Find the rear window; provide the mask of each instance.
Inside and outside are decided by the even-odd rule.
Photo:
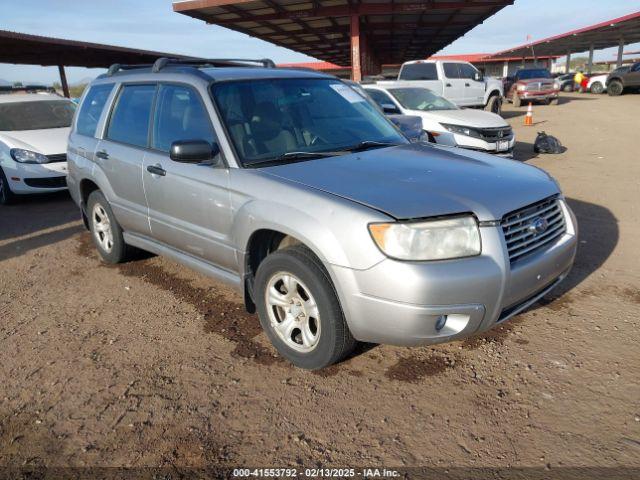
[[[142,147],[147,147],[148,143],[150,117],[154,98],[156,90],[156,85],[126,85],[122,89],[112,114],[107,133],[107,138],[111,140],[131,145]]]
[[[95,136],[95,132],[101,115],[107,100],[113,88],[113,84],[104,84],[91,87],[87,93],[78,113],[78,117],[76,121],[76,130],[78,134],[89,136]]]
[[[436,64],[432,63],[416,63],[414,64],[407,64],[402,67],[400,74],[399,79],[404,80],[437,80],[438,78],[436,67]]]
[[[68,100],[42,100],[26,101],[6,103],[0,103],[0,131],[18,131],[47,129],[69,127],[72,121],[75,110],[75,104]]]

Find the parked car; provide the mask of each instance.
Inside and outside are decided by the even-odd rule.
[[[616,96],[620,95],[625,91],[636,90],[640,89],[640,61],[630,66],[627,70],[617,69],[607,77],[606,84],[607,91],[610,96]]]
[[[310,71],[248,67],[249,61],[185,63],[160,58],[153,67],[122,70],[115,66],[92,82],[84,94],[69,139],[69,187],[102,259],[109,264],[124,261],[133,246],[164,255],[238,288],[249,311],[257,311],[261,325],[277,350],[297,366],[316,370],[344,358],[358,341],[404,345],[424,345],[459,339],[494,327],[536,302],[566,277],[575,257],[577,240],[576,221],[553,178],[538,168],[481,153],[407,141],[376,107],[336,77]]]
[[[505,96],[506,100],[512,103],[516,107],[520,107],[523,102],[543,102],[547,104],[557,104],[559,96],[559,85],[552,77],[549,71],[543,68],[534,68],[530,69],[521,69],[517,71],[513,77],[509,79],[509,88]]]
[[[8,204],[18,195],[58,191],[66,189],[66,174],[67,168],[66,157],[67,139],[76,104],[57,95],[44,93],[36,94],[10,94],[0,96],[0,204]]]
[[[418,115],[422,120],[422,127],[428,135],[430,142],[481,151],[511,157],[515,141],[515,136],[511,127],[501,116],[490,112],[472,109],[461,109],[451,102],[425,88],[417,87],[389,87],[378,85],[364,85],[364,88],[386,114]]]
[[[575,89],[575,81],[574,83],[575,72],[571,73],[568,73],[561,75],[556,78],[556,82],[558,87],[561,91],[568,92],[573,92]]]
[[[594,94],[601,94],[607,91],[607,87],[606,86],[607,82],[607,78],[612,74],[620,74],[628,72],[631,66],[621,66],[609,73],[591,76],[589,79],[588,85],[587,87],[590,92]]]
[[[421,117],[414,115],[410,115],[395,113],[391,114],[386,114],[387,118],[405,135],[409,141],[414,142],[429,141],[429,135],[423,130]],[[378,104],[374,101],[360,83],[350,80],[344,80],[344,82],[348,84],[364,97],[368,101],[377,108],[380,108]]]
[[[501,112],[503,92],[502,82],[497,79],[485,76],[469,62],[440,60],[417,60],[404,63],[401,67],[396,81],[379,81],[378,84],[386,86],[398,86],[402,84],[406,86],[424,87],[462,107],[483,108],[497,114]]]

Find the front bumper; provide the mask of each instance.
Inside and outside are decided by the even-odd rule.
[[[525,91],[517,93],[520,98],[522,102],[529,100],[542,101],[555,99],[559,97],[559,90],[552,90],[550,91]]]
[[[486,153],[495,154],[502,156],[511,157],[513,156],[513,149],[515,145],[515,135],[512,135],[510,139],[506,139],[499,146],[498,142],[488,142],[482,139],[448,132],[441,132],[436,139],[436,143],[456,147],[463,148]]]
[[[331,267],[348,324],[355,338],[361,341],[409,346],[440,343],[463,338],[487,330],[519,313],[545,295],[566,277],[574,261],[577,245],[577,234],[575,218],[563,201],[562,206],[567,224],[567,231],[556,243],[510,264],[501,226],[481,227],[483,251],[480,256],[463,259],[432,262],[403,262],[387,259],[367,270],[354,270],[342,267]],[[437,329],[443,315],[447,317],[443,328]]]
[[[66,189],[67,162],[58,162],[43,164],[23,164],[14,161],[3,163],[2,167],[8,180],[11,191],[17,194],[29,194],[61,191]]]

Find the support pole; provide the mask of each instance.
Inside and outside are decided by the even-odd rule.
[[[587,71],[587,73],[590,74],[592,73],[593,61],[594,46],[593,43],[590,46],[589,53]]]
[[[508,60],[505,60],[503,64],[503,77],[505,77],[509,76],[509,64]]]
[[[616,67],[618,68],[622,66],[623,55],[624,45],[624,39],[620,38],[618,49]]]
[[[70,98],[69,88],[68,85],[65,70],[63,65],[58,65],[58,67],[61,83],[63,94],[66,98]]]
[[[569,50],[566,55],[566,62],[565,69],[565,73],[569,73],[570,69],[571,53]]]
[[[358,82],[362,80],[362,70],[360,42],[360,20],[359,15],[353,14],[350,18],[351,55],[351,62],[352,70],[351,79]]]

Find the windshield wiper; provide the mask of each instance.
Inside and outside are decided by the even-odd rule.
[[[275,164],[292,160],[303,160],[329,157],[339,155],[335,152],[317,152],[297,151],[292,152],[287,152],[277,157],[245,163],[246,166],[251,167],[260,165],[264,166],[268,164]]]
[[[401,144],[390,142],[384,142],[378,141],[366,140],[359,143],[355,145],[341,149],[339,150],[344,151],[358,152],[376,148],[382,148],[386,147],[397,146]]]

